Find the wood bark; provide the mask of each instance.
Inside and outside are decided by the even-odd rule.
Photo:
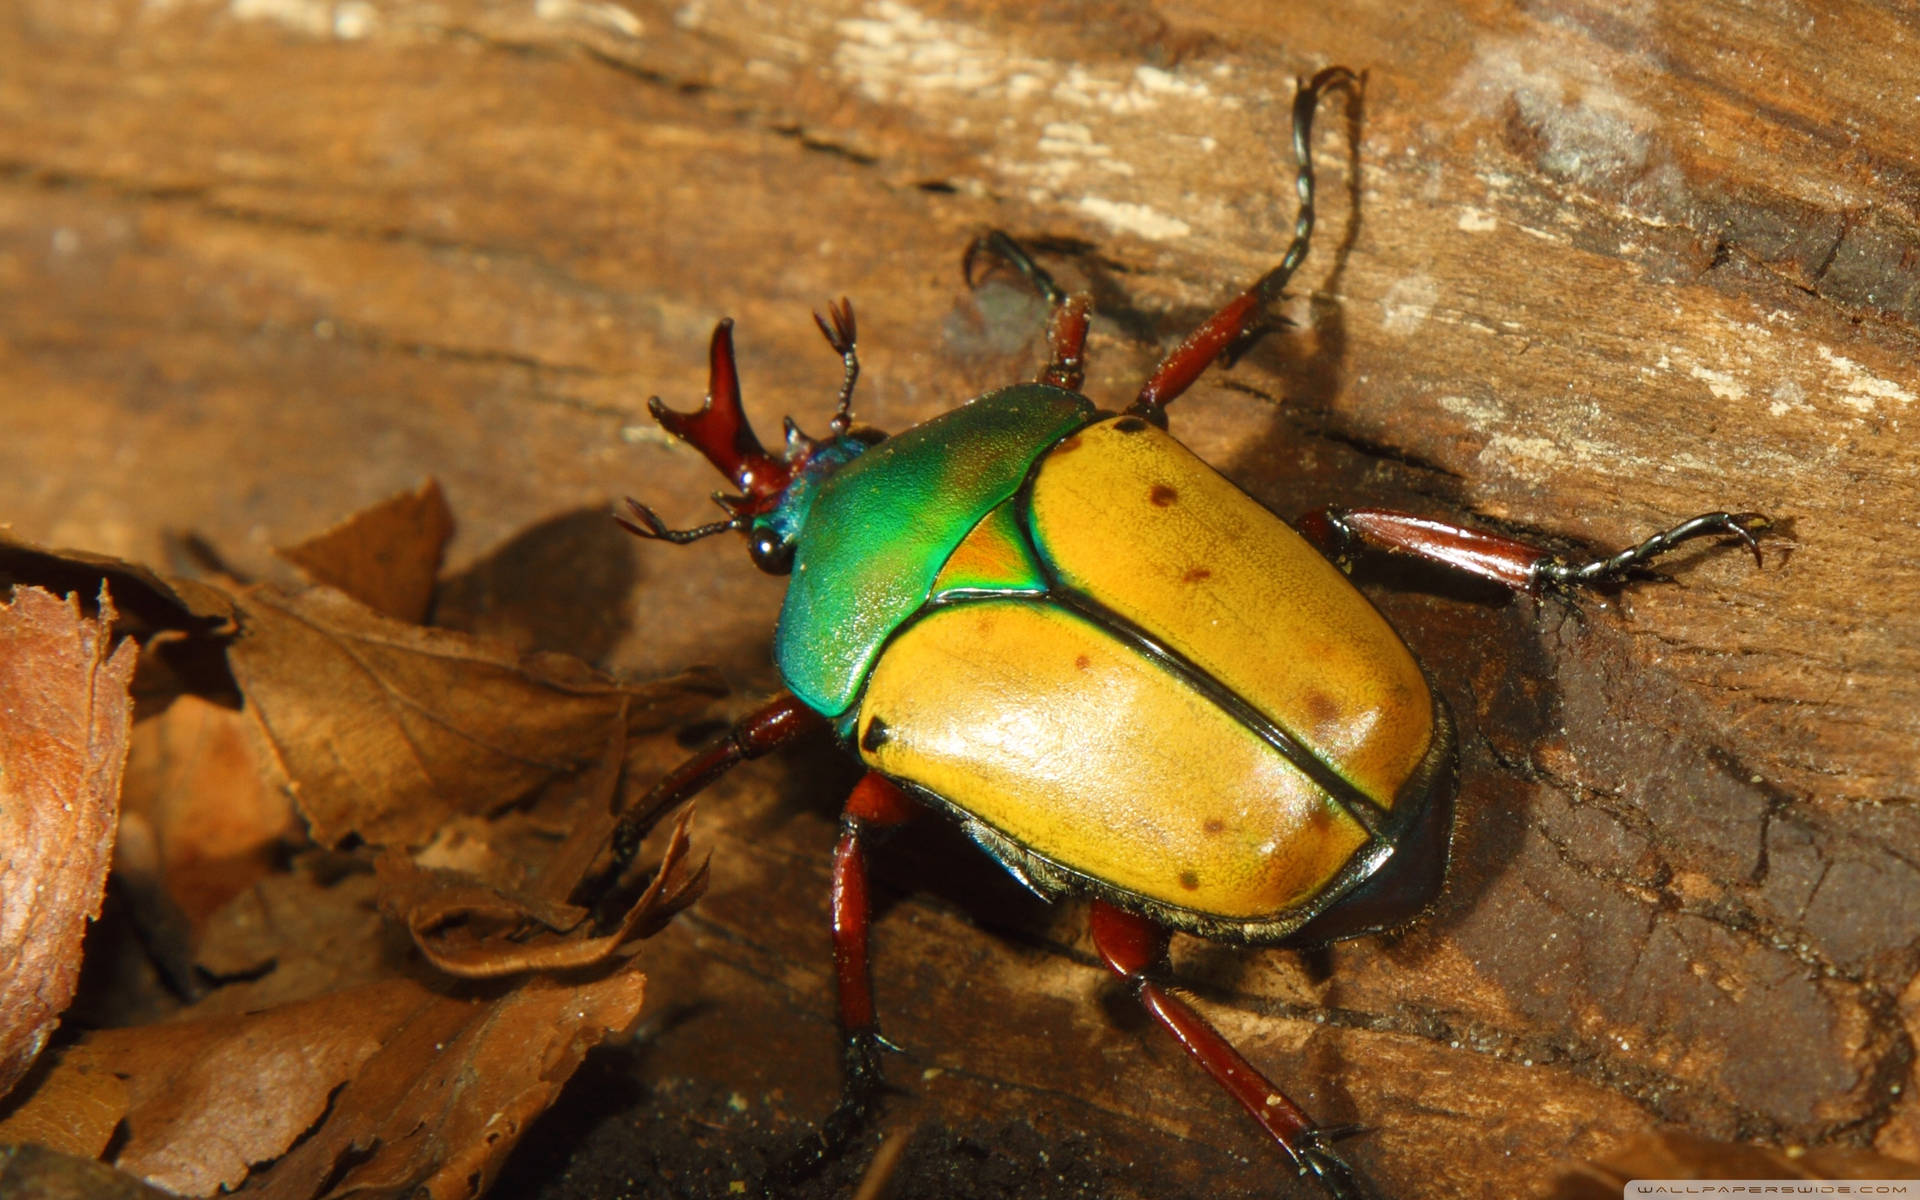
[[[0,21],[0,513],[17,536],[154,561],[187,529],[254,574],[282,572],[269,553],[432,474],[459,518],[449,601],[484,592],[458,619],[638,673],[714,662],[749,696],[775,686],[766,651],[780,593],[727,538],[684,549],[623,544],[596,514],[631,492],[678,524],[708,520],[709,467],[647,420],[650,393],[685,409],[704,392],[707,333],[733,315],[749,409],[769,437],[783,414],[823,427],[840,373],[808,313],[845,294],[861,316],[860,419],[897,430],[1038,369],[1043,308],[1008,283],[966,290],[958,255],[979,229],[1009,229],[1096,303],[1088,393],[1118,408],[1168,346],[1283,249],[1293,218],[1287,111],[1296,76],[1336,61],[1368,72],[1359,111],[1326,108],[1318,138],[1322,232],[1287,310],[1297,324],[1174,405],[1174,432],[1283,516],[1328,503],[1392,505],[1476,522],[1566,551],[1615,548],[1700,511],[1756,508],[1786,520],[1765,560],[1698,545],[1662,564],[1670,577],[1574,604],[1511,599],[1415,570],[1362,571],[1361,583],[1422,658],[1459,719],[1463,749],[1452,885],[1425,922],[1316,955],[1178,945],[1181,973],[1224,1030],[1322,1120],[1368,1126],[1349,1152],[1389,1195],[1544,1195],[1569,1164],[1606,1158],[1655,1127],[1784,1146],[1866,1146],[1920,1160],[1920,1098],[1912,1084],[1920,896],[1920,589],[1914,570],[1920,263],[1920,23],[1909,9],[1867,4],[1404,4],[541,0],[15,0]],[[1299,1191],[1252,1128],[1101,982],[1078,907],[1030,903],[950,834],[923,831],[882,854],[875,960],[899,1125],[917,1123],[898,1194],[1270,1195]],[[660,1146],[609,1168],[644,1194],[724,1194],[775,1137],[825,1113],[836,1087],[823,895],[842,765],[818,748],[753,766],[703,800],[696,834],[713,849],[713,891],[653,953],[654,1039],[630,1062]]]

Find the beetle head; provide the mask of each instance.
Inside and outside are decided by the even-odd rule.
[[[740,490],[738,495],[719,492],[713,498],[729,516],[726,520],[688,530],[669,530],[651,510],[629,498],[629,513],[615,518],[638,536],[682,544],[732,529],[746,533],[753,563],[771,574],[786,574],[791,568],[796,539],[819,481],[881,438],[876,431],[850,429],[851,386],[858,373],[851,306],[844,301],[831,307],[832,326],[816,315],[816,322],[846,363],[846,376],[829,438],[817,441],[801,432],[791,419],[786,420],[783,453],[777,456],[763,446],[751,427],[741,401],[730,317],[717,324],[709,348],[709,390],[699,410],[684,413],[671,410],[656,396],[649,400],[649,412],[671,434],[695,447]]]

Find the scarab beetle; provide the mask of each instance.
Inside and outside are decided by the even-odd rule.
[[[1758,553],[1759,513],[1700,515],[1613,556],[1572,564],[1520,541],[1385,509],[1319,509],[1290,528],[1165,433],[1165,410],[1211,363],[1277,323],[1270,311],[1308,250],[1314,220],[1310,125],[1322,94],[1359,85],[1351,71],[1331,67],[1299,86],[1292,110],[1299,213],[1284,259],[1169,352],[1126,411],[1105,413],[1079,392],[1089,301],[1067,293],[1009,236],[991,232],[968,248],[966,279],[984,259],[1013,267],[1050,302],[1050,360],[1035,382],[1000,388],[891,438],[853,427],[856,321],[844,300],[816,320],[845,367],[829,437],[814,441],[788,421],[783,453],[769,453],[749,429],[740,401],[728,321],[713,333],[707,403],[691,414],[649,405],[666,430],[697,447],[740,491],[718,497],[727,518],[693,530],[672,530],[634,500],[623,521],[640,536],[680,543],[731,530],[745,534],[756,565],[790,578],[774,642],[787,690],[661,780],[614,835],[616,863],[624,868],[650,815],[689,797],[736,763],[827,728],[868,768],[847,802],[832,868],[831,901],[846,1089],[818,1144],[837,1145],[865,1115],[881,1076],[867,959],[865,844],[870,829],[899,822],[918,804],[948,813],[991,856],[1042,896],[1090,895],[1092,936],[1102,957],[1191,1056],[1257,1120],[1299,1170],[1339,1198],[1367,1192],[1321,1128],[1162,982],[1170,931],[1247,944],[1340,939],[1406,922],[1432,900],[1444,878],[1452,816],[1453,743],[1448,712],[1405,645],[1337,565],[1368,548],[1413,555],[1523,591],[1615,581],[1687,538],[1731,533]]]

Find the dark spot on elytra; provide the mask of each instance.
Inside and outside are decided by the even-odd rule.
[[[874,752],[891,739],[889,728],[884,721],[876,716],[871,719],[861,739],[861,748],[868,752]]]
[[[1199,877],[1195,871],[1189,870],[1180,873],[1178,878],[1181,887],[1187,890],[1197,890],[1200,885]]]
[[[1182,582],[1199,583],[1211,577],[1212,571],[1205,567],[1192,567],[1182,575]]]
[[[1083,443],[1083,435],[1076,433],[1064,439],[1057,444],[1054,449],[1055,454],[1069,452],[1080,448]]]
[[[1159,507],[1167,507],[1173,504],[1178,498],[1178,493],[1172,486],[1161,483],[1156,483],[1150,488],[1149,499],[1152,504]]]
[[[1306,693],[1303,699],[1309,715],[1314,724],[1316,731],[1337,728],[1343,715],[1339,703],[1322,691],[1313,690]]]
[[[1149,423],[1142,418],[1129,416],[1114,422],[1111,428],[1118,432],[1130,434],[1140,432],[1149,428]]]
[[[1219,834],[1225,831],[1226,825],[1224,820],[1217,817],[1205,819],[1202,827],[1204,832],[1208,834]]]
[[[1076,656],[1074,663],[1075,667],[1080,670],[1085,671],[1090,669],[1092,665],[1092,660],[1090,656],[1084,653]]]

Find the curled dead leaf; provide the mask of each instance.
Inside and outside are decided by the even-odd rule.
[[[197,580],[164,575],[137,563],[87,551],[47,549],[0,532],[0,587],[37,586],[57,594],[98,595],[104,586],[114,596],[115,633],[139,642],[140,664],[134,678],[143,712],[149,704],[163,706],[184,691],[231,698],[234,686],[225,661],[225,645],[235,631],[231,594],[217,586]]]
[[[18,588],[11,603],[0,604],[0,768],[0,1095],[8,1091],[36,1058],[75,992],[86,923],[98,915],[111,855],[132,709],[130,687],[137,649],[128,641],[111,651],[114,611],[103,586],[97,619],[83,616],[76,598],[61,599],[39,588]]]
[[[378,865],[382,908],[406,925],[417,947],[437,969],[462,978],[494,978],[533,971],[577,968],[601,963],[632,941],[650,936],[706,890],[708,865],[686,868],[692,810],[688,808],[677,822],[651,884],[629,907],[616,927],[602,936],[572,937],[591,913],[587,909],[482,884],[458,873],[423,869],[395,852],[383,856]]]
[[[651,882],[610,931],[591,937],[580,933],[592,910],[570,903],[602,853],[615,823],[628,740],[624,714],[613,722],[599,763],[584,781],[567,836],[526,887],[476,872],[427,865],[428,855],[441,862],[448,857],[435,846],[413,859],[391,850],[377,862],[382,909],[406,927],[417,948],[438,970],[464,978],[493,978],[534,971],[578,968],[602,962],[631,942],[651,935],[704,891],[708,878],[707,865],[686,869],[692,808],[681,811]],[[476,861],[492,861],[484,853]]]
[[[226,592],[198,581],[165,576],[137,563],[86,551],[48,549],[13,537],[0,529],[0,586],[27,584],[60,594],[96,595],[106,585],[115,599],[116,615],[136,637],[160,630],[215,634],[231,631],[233,612]]]

